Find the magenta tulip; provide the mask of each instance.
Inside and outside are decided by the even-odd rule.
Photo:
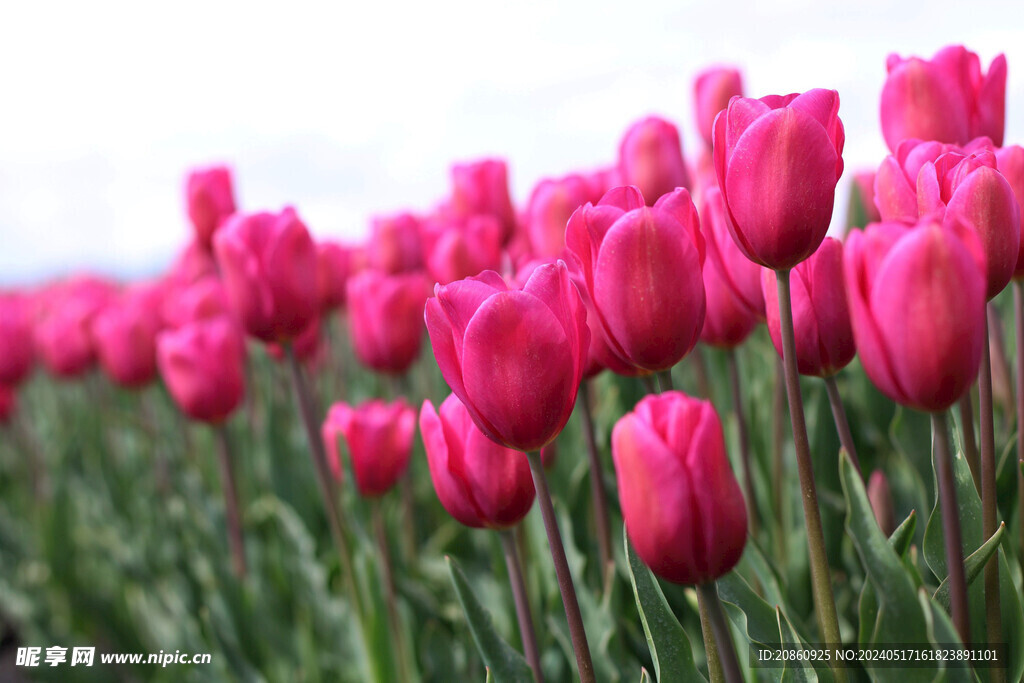
[[[501,445],[523,451],[535,451],[552,441],[566,424],[573,408],[587,358],[590,334],[586,324],[586,310],[563,262],[538,266],[522,290],[511,290],[503,279],[493,271],[435,288],[435,297],[426,301],[425,318],[435,357],[446,381],[464,405],[481,431]]]
[[[834,375],[852,360],[856,351],[843,275],[843,244],[833,237],[826,237],[817,251],[809,258],[796,266],[791,273],[791,294],[797,365],[799,374],[822,377]],[[769,333],[777,351],[782,357],[782,339],[777,287],[775,270],[763,269],[762,282]]]
[[[475,215],[463,220],[456,219],[446,220],[438,218],[425,223],[423,238],[427,269],[433,281],[444,284],[478,274],[483,271],[500,267],[502,228],[497,219],[490,215]]]
[[[96,351],[91,329],[93,319],[116,295],[116,288],[110,283],[89,277],[85,277],[57,285],[41,295],[41,315],[34,329],[34,340],[37,353],[50,373],[59,378],[72,378],[80,375],[92,367],[96,359]]]
[[[30,373],[35,359],[33,340],[33,321],[31,301],[27,295],[15,292],[0,293],[0,385],[14,387],[26,379]]]
[[[882,392],[900,404],[928,411],[943,411],[964,395],[977,377],[985,335],[985,277],[974,254],[981,248],[972,232],[960,235],[927,217],[916,228],[893,222],[872,224],[864,231],[853,231],[845,245],[844,275],[857,349],[866,374]]]
[[[451,209],[456,217],[467,218],[473,215],[483,214],[490,215],[498,220],[502,229],[501,235],[503,245],[510,239],[515,229],[516,221],[508,184],[508,170],[506,162],[501,159],[483,159],[477,161],[452,165],[451,173],[452,185]]]
[[[592,198],[592,184],[581,175],[572,174],[562,178],[541,180],[533,190],[526,210],[525,225],[533,254],[538,257],[556,258],[561,256],[565,248],[565,237],[566,225],[573,212]]]
[[[659,576],[674,583],[699,584],[714,580],[730,571],[740,559],[747,539],[747,516],[745,502],[726,455],[721,423],[711,403],[694,399],[675,390],[643,398],[635,408],[616,423],[612,435],[612,452],[619,489],[619,497],[628,535],[640,558]]]
[[[119,300],[105,307],[92,321],[92,334],[100,365],[113,382],[127,388],[138,388],[149,384],[156,376],[156,337],[162,326],[161,311],[164,292],[158,285],[137,286],[123,293]]]
[[[709,150],[713,145],[713,130],[715,117],[728,106],[730,99],[734,96],[743,96],[742,76],[737,68],[717,66],[708,68],[698,74],[694,83],[694,99],[697,127]]]
[[[429,401],[424,401],[419,418],[420,429],[435,490],[443,506],[460,523],[475,528],[505,529],[517,525],[529,511],[536,495],[528,461],[521,452],[500,446],[484,435],[474,424],[466,408],[452,393],[442,404],[439,413]]]
[[[392,274],[423,269],[424,262],[423,249],[421,243],[421,222],[419,218],[408,212],[392,215],[375,217],[371,223],[370,236],[366,246],[367,263],[370,268]]]
[[[882,91],[880,113],[883,135],[890,150],[895,151],[904,139],[932,140],[962,145],[979,136],[987,136],[1001,147],[1004,132],[1007,67],[1005,56],[1001,54],[992,61],[986,74],[982,74],[979,57],[962,46],[943,47],[930,61],[915,57],[905,59],[891,53],[887,61],[888,76]]]
[[[342,308],[346,305],[346,286],[348,278],[359,270],[361,257],[357,248],[333,241],[325,240],[317,243],[317,285],[319,308],[322,316],[335,309]]]
[[[733,236],[747,257],[759,264],[776,270],[791,268],[814,252],[824,238],[832,217],[835,189],[843,170],[842,152],[845,138],[842,123],[838,117],[839,97],[835,91],[817,89],[801,94],[765,97],[760,99],[733,98],[727,109],[716,118],[714,129],[714,164],[719,184],[727,209]]]
[[[649,205],[653,205],[660,197],[679,188],[686,188],[690,186],[689,173],[685,163],[678,129],[670,122],[654,115],[634,123],[626,132],[620,144],[618,165],[621,184],[636,186]]]
[[[208,168],[194,170],[189,173],[186,183],[186,200],[187,212],[194,229],[197,242],[204,250],[210,251],[214,233],[236,210],[231,170],[225,166],[213,166]]]
[[[1024,148],[1019,145],[1013,145],[996,150],[997,168],[1013,189],[1017,202],[1020,215],[1024,218]],[[1017,280],[1024,278],[1024,239],[1022,237],[1013,277]]]
[[[388,492],[405,472],[410,459],[417,413],[402,398],[390,404],[378,399],[368,401],[354,408],[343,402],[336,403],[330,409],[322,427],[322,434],[327,452],[328,462],[336,479],[341,479],[340,439],[343,435],[347,443],[356,485],[361,497],[379,497]]]
[[[376,371],[397,374],[404,373],[419,356],[423,330],[422,310],[429,293],[429,284],[424,275],[417,272],[392,275],[373,270],[366,270],[348,280],[347,295],[349,303],[349,326],[355,354],[361,363]]]
[[[217,232],[214,241],[216,255],[232,307],[247,333],[265,342],[284,342],[300,334],[318,313],[316,250],[307,228],[292,207],[287,207],[279,213],[236,214]]]
[[[176,330],[165,330],[157,336],[157,360],[160,373],[171,395],[181,410],[191,419],[211,423],[221,423],[240,405],[245,389],[245,342],[237,323],[229,317],[221,316],[191,322]]]
[[[855,199],[857,207],[866,220],[855,227],[863,228],[868,223],[878,222],[883,220],[875,203],[875,171],[871,170],[854,173],[852,191],[856,193]]]
[[[181,327],[190,322],[222,316],[231,316],[232,312],[226,291],[221,280],[215,276],[208,276],[200,279],[187,287],[170,287],[162,305],[162,314],[164,325],[173,328]]]
[[[663,196],[651,209],[645,206],[643,196],[635,186],[612,189],[596,206],[588,204],[573,213],[566,230],[567,249],[577,261],[608,346],[622,361],[644,371],[660,371],[670,368],[691,350],[698,340],[704,322],[705,298],[701,270],[705,251],[697,214],[687,190],[681,189]]]

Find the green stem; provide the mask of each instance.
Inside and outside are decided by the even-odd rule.
[[[1020,465],[1024,460],[1024,284],[1016,279],[1013,283],[1017,358],[1016,379],[1017,383],[1016,392],[1017,427],[1018,431],[1017,448],[1016,452],[1018,464],[1017,471],[1018,492],[1017,505],[1019,532],[1018,549],[1019,561],[1022,573],[1024,573],[1024,469]]]
[[[847,418],[845,410],[834,375],[823,378],[831,409],[841,444],[857,471],[862,476],[861,468]]]
[[[981,490],[981,483],[980,460],[974,426],[974,415],[970,390],[958,401],[958,406],[961,425],[961,435],[964,456],[969,466],[976,489],[980,496]]]
[[[533,672],[536,683],[544,683],[543,675],[532,617],[515,536],[514,529],[508,529],[499,532],[515,606],[525,658]]]
[[[570,633],[581,683],[596,683],[595,675],[589,647],[573,582],[552,503],[539,451],[534,451],[527,454],[544,523]]]
[[[247,572],[240,507],[233,464],[233,450],[229,435],[225,424],[219,424],[215,428],[219,443],[218,452],[222,486],[225,503],[225,514],[229,546],[232,557],[235,574],[241,579],[245,578]]]
[[[815,606],[824,642],[831,644],[840,644],[841,640],[817,497],[796,361],[795,341],[791,302],[790,270],[780,270],[776,274],[783,346],[783,360],[792,429],[793,433],[807,534],[811,580]],[[845,669],[837,663],[832,667],[836,683],[845,683],[847,679]]]
[[[784,445],[786,397],[785,374],[782,359],[776,361],[776,375],[774,387],[772,407],[772,499],[774,503],[776,531],[775,537],[776,545],[776,559],[782,569],[788,565],[789,550],[787,521],[788,502],[784,494]]]
[[[743,683],[743,680],[728,625],[718,596],[717,587],[714,581],[697,585],[696,589],[702,613],[706,613],[713,635],[713,641],[717,646],[717,657],[725,683]],[[710,639],[705,633],[705,643]],[[702,618],[702,628],[706,628]]]
[[[736,349],[729,349],[728,354],[728,365],[732,397],[733,408],[737,423],[738,436],[744,480],[744,488],[747,501],[748,517],[751,538],[756,538],[758,532],[759,522],[753,479],[748,433],[743,407],[742,392]]]
[[[673,382],[670,368],[659,373],[658,374],[658,379],[661,391],[664,392],[673,390]]]
[[[407,649],[398,610],[393,568],[386,527],[379,499],[374,499],[371,503],[374,529],[379,555],[381,579],[384,588],[392,641],[394,645],[393,654],[397,663],[397,667],[404,680],[410,680],[407,664]]]
[[[986,324],[979,381],[980,444],[983,522],[983,538],[991,538],[998,528],[998,514],[997,503],[993,405],[991,363],[988,329]],[[987,641],[991,644],[1002,643],[1002,628],[1000,608],[999,573],[999,564],[998,553],[994,553],[986,564],[984,574]],[[997,667],[992,672],[993,681],[1004,680]]]
[[[607,498],[603,481],[603,474],[600,456],[596,441],[595,429],[592,412],[592,398],[590,388],[590,380],[584,380],[580,386],[579,405],[590,468],[590,478],[592,498],[592,511],[597,535],[602,581],[613,560]]]
[[[947,422],[944,412],[932,413],[932,425],[935,444],[935,464],[938,482],[948,578],[950,585],[952,619],[964,645],[970,644],[970,629],[967,591],[964,567],[961,527],[958,512],[957,496],[952,468],[952,453],[949,442]]]

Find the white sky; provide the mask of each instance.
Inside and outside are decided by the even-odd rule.
[[[509,158],[514,201],[523,202],[536,179],[611,162],[624,127],[646,113],[660,113],[682,126],[687,155],[698,151],[690,96],[694,72],[709,63],[726,62],[742,66],[750,96],[827,87],[838,89],[847,133],[846,168],[875,167],[885,152],[877,122],[877,103],[889,51],[929,56],[945,44],[960,42],[979,53],[985,66],[1000,51],[1009,59],[1007,143],[1024,141],[1024,12],[1015,1],[975,3],[965,19],[963,2],[936,0],[916,8],[870,0],[829,3],[806,0],[755,3],[658,0],[644,7],[594,0],[497,2],[461,1],[349,3],[184,1],[175,3],[105,2],[8,2],[0,22],[0,284],[19,283],[86,268],[127,276],[161,269],[188,234],[182,199],[183,174],[191,165],[225,161],[234,166],[240,205],[248,211],[294,203],[314,234],[360,237],[371,214],[407,207],[427,208],[447,192],[449,163],[491,153]]]

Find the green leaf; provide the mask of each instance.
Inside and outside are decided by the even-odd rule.
[[[645,668],[641,668],[641,678],[640,683],[650,683],[650,678],[649,674]]]
[[[1005,532],[1005,523],[1001,523],[995,534],[971,555],[966,558],[964,564],[966,582],[969,587],[982,572],[989,559],[997,550]],[[947,575],[943,580],[933,596],[948,612],[951,608],[949,579]]]
[[[701,681],[706,680],[696,668],[689,639],[670,608],[665,597],[653,575],[632,548],[624,529],[623,535],[630,579],[649,648],[654,663],[656,679],[660,682],[674,680]]]
[[[872,641],[870,635],[874,628],[878,617],[878,602],[873,583],[869,580],[864,582],[858,605],[858,643],[867,644]],[[915,511],[911,511],[907,518],[894,530],[888,541],[890,547],[902,557],[906,554],[915,532],[917,516]]]
[[[493,675],[495,683],[514,682],[529,682],[534,680],[532,673],[524,658],[503,640],[493,627],[490,615],[479,603],[464,574],[453,558],[446,557],[452,581],[479,651],[488,669],[489,676]]]
[[[916,511],[911,511],[907,518],[893,531],[889,538],[889,544],[900,557],[905,555],[914,537],[917,519]]]

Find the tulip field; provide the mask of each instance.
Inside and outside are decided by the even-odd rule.
[[[366,240],[349,243],[316,237],[298,207],[240,207],[231,166],[198,166],[186,175],[183,194],[190,235],[164,270],[131,282],[85,273],[0,289],[0,681],[527,681],[1016,682],[1024,680],[1024,401],[1024,147],[1005,139],[1007,60],[1001,55],[988,64],[957,44],[929,56],[890,56],[878,103],[880,131],[890,152],[871,169],[848,168],[841,93],[823,87],[793,94],[749,93],[735,67],[708,67],[692,81],[700,149],[683,151],[678,123],[654,115],[639,119],[621,135],[617,157],[598,169],[554,169],[524,196],[511,195],[508,158],[454,162],[449,192],[430,207],[373,216]],[[850,200],[837,207],[837,187],[845,182]]]

